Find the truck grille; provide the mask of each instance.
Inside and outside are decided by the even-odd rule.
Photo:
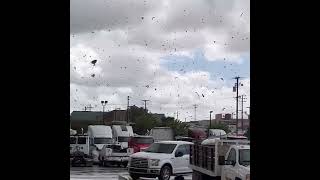
[[[148,160],[143,158],[132,158],[130,163],[130,167],[143,168],[148,168]]]

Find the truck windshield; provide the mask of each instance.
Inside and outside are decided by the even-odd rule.
[[[242,149],[240,150],[239,151],[239,164],[245,166],[249,166],[250,164],[250,149]]]
[[[160,153],[162,153],[171,154],[176,146],[176,144],[167,144],[157,143],[153,143],[153,144],[149,146],[150,147],[146,149],[145,152]]]
[[[112,143],[112,139],[110,138],[96,138],[98,137],[94,138],[94,144],[111,144]]]
[[[152,137],[135,137],[134,140],[135,143],[140,144],[152,144],[154,141]]]
[[[118,142],[128,142],[130,138],[128,137],[118,137]]]
[[[86,144],[87,143],[86,139],[88,138],[85,137],[78,137],[78,144]]]
[[[70,137],[70,144],[76,144],[76,137]]]

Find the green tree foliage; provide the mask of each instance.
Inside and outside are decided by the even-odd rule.
[[[138,134],[143,135],[147,133],[147,130],[153,129],[152,128],[157,126],[158,124],[155,118],[154,118],[149,114],[143,114],[137,117],[136,118],[135,125],[133,126],[134,132],[136,132]]]
[[[172,117],[167,117],[162,120],[163,121],[162,126],[169,127],[173,129],[174,135],[175,136],[187,136],[188,134],[188,128],[189,128],[188,124],[185,123],[178,120],[176,120]]]
[[[143,135],[147,133],[147,130],[149,130],[159,125],[159,124],[153,116],[145,111],[144,108],[139,107],[135,106],[132,106],[130,109],[130,116],[133,123],[135,123],[133,126],[133,128],[134,132],[140,135]]]
[[[130,109],[130,117],[132,122],[134,123],[133,128],[134,132],[141,135],[147,134],[147,130],[153,129],[151,128],[155,127],[159,127],[159,126],[172,128],[175,136],[187,136],[188,134],[188,128],[189,128],[187,124],[178,120],[176,120],[172,117],[166,117],[162,119],[162,123],[157,122],[156,118],[155,118],[150,114],[145,111],[144,108],[138,107],[133,105]]]

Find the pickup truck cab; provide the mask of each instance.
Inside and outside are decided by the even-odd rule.
[[[225,163],[223,167],[222,168],[222,174],[221,179],[224,180],[250,180],[250,146],[248,145],[232,145],[226,155]]]
[[[142,152],[135,153],[130,156],[129,161],[128,167],[130,176],[134,179],[138,179],[140,177],[150,177],[152,178],[157,177],[161,180],[169,180],[171,175],[180,175],[193,172],[188,166],[189,164],[189,160],[190,146],[194,143],[182,141],[161,141],[152,144],[146,149]]]

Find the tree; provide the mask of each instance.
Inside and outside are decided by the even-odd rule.
[[[168,125],[174,121],[174,118],[172,117],[165,117],[161,119],[162,123],[161,125],[163,126],[167,126]]]
[[[133,130],[138,134],[143,135],[147,133],[147,130],[149,130],[159,125],[159,124],[155,118],[150,114],[145,111],[144,108],[139,107],[135,106],[132,106],[130,109],[131,119],[133,123],[136,123],[133,126]]]
[[[178,120],[176,120],[172,117],[166,117],[166,118],[161,121],[163,121],[162,126],[170,127],[172,130],[173,128],[174,136],[187,136],[188,134],[188,129],[189,127],[187,123],[182,122]]]
[[[210,129],[221,129],[225,131],[227,133],[231,132],[230,131],[229,127],[227,125],[219,123],[213,123],[210,128],[208,125],[209,130]]]
[[[153,129],[152,128],[157,126],[158,124],[155,118],[154,118],[149,114],[143,114],[137,117],[136,117],[134,126],[133,127],[134,132],[136,132],[138,134],[143,135],[147,133],[147,130]]]

